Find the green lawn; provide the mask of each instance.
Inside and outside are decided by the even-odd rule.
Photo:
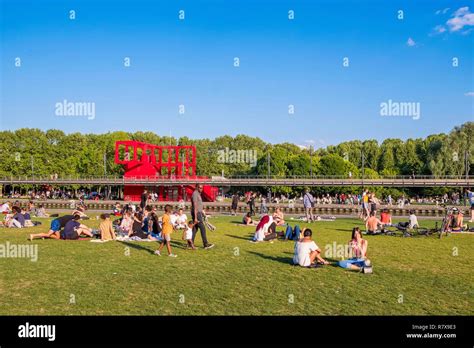
[[[374,266],[374,274],[368,275],[354,273],[332,266],[316,269],[308,269],[290,266],[294,242],[248,243],[254,228],[234,225],[238,217],[216,217],[211,220],[219,229],[208,233],[209,239],[217,245],[212,250],[185,251],[179,234],[173,234],[174,251],[179,258],[158,257],[152,254],[158,243],[136,243],[109,242],[104,244],[82,241],[34,240],[38,247],[38,262],[17,258],[0,258],[0,315],[261,315],[473,315],[473,269],[472,252],[474,245],[474,235],[454,235],[441,239],[430,237],[408,238],[385,236],[369,236],[369,254]],[[350,228],[362,224],[356,219],[338,219],[337,222],[319,222],[312,224],[315,240],[321,248],[334,242],[345,244],[350,236]],[[48,230],[50,220],[44,218],[42,226],[20,230],[0,228],[0,243],[31,243],[26,240],[29,234]],[[85,222],[91,226],[98,226],[96,219]],[[434,221],[422,221],[423,226],[432,226]],[[202,245],[198,236],[197,245]]]

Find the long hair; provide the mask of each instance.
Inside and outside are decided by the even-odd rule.
[[[354,227],[352,231],[352,238],[353,240],[356,239],[356,234],[359,233],[360,235],[360,228],[358,227]]]

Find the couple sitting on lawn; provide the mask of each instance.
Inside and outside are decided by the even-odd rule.
[[[330,263],[321,256],[321,250],[312,239],[312,230],[306,228],[302,230],[303,237],[295,243],[293,263],[304,267],[313,268],[318,267],[318,265],[327,265]],[[338,264],[341,267],[349,270],[353,270],[365,273],[371,273],[372,270],[370,260],[367,259],[367,250],[368,242],[362,238],[361,232],[359,228],[355,227],[352,232],[352,237],[348,244],[353,257],[346,260],[339,261]]]

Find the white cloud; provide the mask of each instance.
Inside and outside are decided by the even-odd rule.
[[[445,9],[440,10],[442,9],[436,11],[436,13],[435,11],[436,15],[442,14],[446,14],[450,9],[451,8],[443,8]]]
[[[472,97],[474,97],[474,92],[469,92],[465,93],[465,96]]]
[[[416,46],[416,42],[410,37],[409,37],[406,43],[409,47],[411,47]]]
[[[447,29],[442,25],[438,25],[433,29],[435,33],[440,34],[446,32]]]
[[[470,13],[469,7],[465,6],[467,7],[462,7],[455,11],[452,17],[445,23],[448,27],[450,32],[456,32],[461,30],[466,26],[474,26],[474,13]]]

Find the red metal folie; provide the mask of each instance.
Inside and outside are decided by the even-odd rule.
[[[149,189],[158,193],[160,201],[166,201],[189,200],[194,188],[194,183],[205,178],[196,176],[196,147],[192,145],[178,146],[160,146],[137,141],[128,140],[115,142],[115,163],[125,165],[125,170],[124,177],[128,179],[157,179],[155,178],[180,179],[190,181],[190,185],[170,186],[160,186]],[[129,201],[138,201],[145,187],[143,184],[131,184],[124,187],[124,200]],[[214,201],[217,195],[218,190],[216,187],[205,185],[203,189],[203,200],[210,201]]]

